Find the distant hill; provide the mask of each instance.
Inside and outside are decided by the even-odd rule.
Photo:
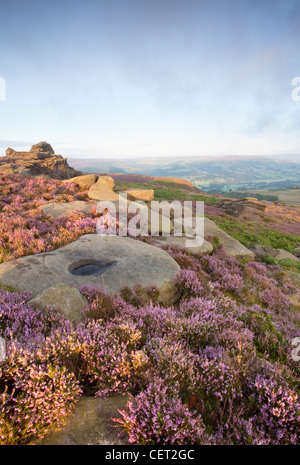
[[[83,159],[69,158],[71,165],[84,172],[96,172],[134,174],[142,174],[157,177],[171,177],[188,180],[200,189],[208,191],[214,190],[219,191],[240,189],[261,189],[270,187],[279,188],[287,188],[300,183],[300,163],[265,157],[240,157],[203,158],[142,158],[121,160],[113,159]]]

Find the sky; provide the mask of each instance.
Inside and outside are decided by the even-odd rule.
[[[109,158],[172,156],[261,155],[300,153],[300,100],[293,98],[298,86],[292,86],[292,80],[299,76],[299,97],[300,88],[300,0],[51,0],[0,0],[0,157],[8,146],[20,150],[28,150],[32,144],[42,141],[50,143],[56,152],[66,157]]]

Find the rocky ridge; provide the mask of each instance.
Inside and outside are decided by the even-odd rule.
[[[18,174],[24,176],[39,176],[44,175],[56,179],[67,179],[81,174],[81,172],[77,171],[68,165],[67,159],[62,157],[61,155],[55,154],[53,148],[47,142],[43,141],[33,145],[28,152],[20,152],[8,147],[6,151],[6,156],[0,158],[0,174]]]

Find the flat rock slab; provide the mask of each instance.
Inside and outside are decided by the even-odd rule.
[[[215,223],[207,218],[204,218],[204,234],[213,236],[218,238],[220,243],[223,247],[228,256],[250,260],[255,258],[254,252],[250,250],[243,245],[237,240],[233,238],[228,234],[224,231],[219,228]]]
[[[125,285],[132,288],[139,283],[145,286],[156,285],[160,290],[160,301],[167,303],[173,303],[179,298],[173,279],[180,270],[179,266],[168,253],[154,246],[127,237],[111,236],[102,236],[95,234],[87,234],[72,243],[54,251],[40,254],[23,257],[0,264],[0,283],[13,286],[18,290],[31,292],[34,297],[50,287],[62,282],[70,286],[78,287],[84,283],[106,289],[107,293],[118,294]],[[98,274],[89,274],[94,272]]]
[[[90,214],[92,207],[97,205],[97,202],[79,201],[73,201],[69,202],[53,202],[45,204],[40,207],[44,214],[48,214],[55,218],[60,217],[58,216],[66,215],[74,211],[81,211],[86,214]]]
[[[117,423],[113,422],[111,418],[122,418],[117,410],[124,410],[126,404],[129,399],[128,396],[117,395],[108,398],[86,397],[82,397],[77,404],[75,408],[74,415],[69,417],[65,426],[56,429],[52,432],[48,434],[41,440],[36,442],[37,445],[124,445],[128,444],[126,436],[119,437],[122,428],[116,428]]]
[[[154,190],[152,189],[147,189],[149,190],[143,189],[128,189],[130,190],[126,190],[125,193],[138,200],[148,201],[152,201],[154,198]]]

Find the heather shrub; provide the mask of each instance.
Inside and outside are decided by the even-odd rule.
[[[178,289],[182,296],[186,298],[199,296],[204,294],[204,288],[196,272],[192,270],[188,269],[184,270],[179,271],[181,272],[175,277],[175,283]]]
[[[87,318],[95,320],[101,319],[105,320],[112,319],[119,310],[122,305],[122,301],[116,297],[106,293],[106,291],[99,289],[89,285],[83,285],[78,288],[82,295],[86,298],[88,302],[88,306],[84,313]]]
[[[210,431],[217,428],[225,423],[230,423],[236,415],[238,400],[242,408],[241,396],[241,385],[238,371],[226,364],[218,357],[209,357],[204,354],[196,360],[196,376],[194,393],[189,400],[189,404],[200,412],[205,423]]]
[[[132,289],[126,286],[122,288],[120,294],[124,301],[135,307],[141,307],[150,304],[150,303],[157,304],[159,300],[159,289],[155,286],[143,286],[138,284]]]
[[[114,329],[114,326],[104,325],[96,321],[90,321],[83,325],[79,325],[75,328],[67,331],[63,334],[59,331],[54,333],[46,346],[48,352],[53,353],[57,362],[67,368],[69,372],[73,373],[75,377],[79,382],[84,392],[89,395],[94,394],[102,397],[112,393],[122,393],[126,391],[130,378],[131,365],[130,352],[127,348],[129,343],[124,336],[122,340]]]
[[[219,248],[214,254],[204,257],[201,261],[202,265],[213,281],[217,281],[220,289],[224,292],[229,292],[237,295],[241,294],[244,284],[243,277],[241,273],[241,268],[235,258],[226,256],[226,255],[222,248]]]
[[[284,342],[284,337],[274,324],[274,323],[270,314],[264,311],[259,305],[247,308],[247,314],[244,315],[243,318],[247,325],[252,331],[254,335],[254,343],[258,351],[262,354],[267,354],[273,360],[281,356],[282,352],[282,346]]]
[[[79,385],[72,374],[63,367],[39,360],[39,355],[11,344],[8,348],[8,356],[6,360],[0,363],[0,445],[27,444],[35,437],[43,437],[51,427],[62,424],[67,414],[71,411],[81,392]]]
[[[249,383],[249,396],[251,416],[252,422],[256,430],[265,441],[266,444],[278,444],[276,445],[298,444],[299,438],[299,412],[300,406],[298,394],[290,389],[288,385],[283,379],[277,380],[257,374]]]
[[[181,322],[182,332],[181,330],[182,337],[194,351],[203,349],[207,346],[217,345],[225,348],[237,350],[241,344],[247,349],[252,348],[253,334],[233,312],[228,309],[228,301],[217,299],[212,300],[200,298],[195,298],[188,301],[184,301],[181,306],[184,315],[188,315],[188,318],[182,318]]]
[[[0,289],[0,335],[9,341],[12,338],[25,348],[32,348],[37,347],[45,341],[45,338],[49,336],[53,330],[61,328],[65,326],[69,326],[70,322],[66,321],[62,315],[50,308],[44,311],[39,310],[28,304],[28,302],[32,297],[30,293],[24,292],[10,292],[6,290]]]
[[[143,343],[152,338],[153,337],[160,337],[169,336],[175,339],[181,334],[180,320],[178,320],[178,312],[172,307],[164,307],[160,305],[154,305],[151,303],[143,307],[137,308],[130,305],[122,309],[118,321],[131,321],[141,333]]]
[[[195,362],[196,356],[184,346],[171,340],[159,338],[153,338],[148,343],[145,349],[154,367],[155,372],[163,381],[168,390],[168,395],[179,394],[180,398],[186,401],[189,396],[195,389],[196,378],[195,367]]]
[[[172,444],[177,445],[194,444],[200,441],[203,430],[202,422],[200,416],[194,416],[192,412],[184,405],[179,397],[171,397],[167,392],[167,388],[161,381],[157,379],[150,383],[147,389],[131,400],[128,404],[126,410],[120,412],[123,418],[114,420],[121,425],[124,431],[128,433],[130,443],[146,445],[163,445]]]

